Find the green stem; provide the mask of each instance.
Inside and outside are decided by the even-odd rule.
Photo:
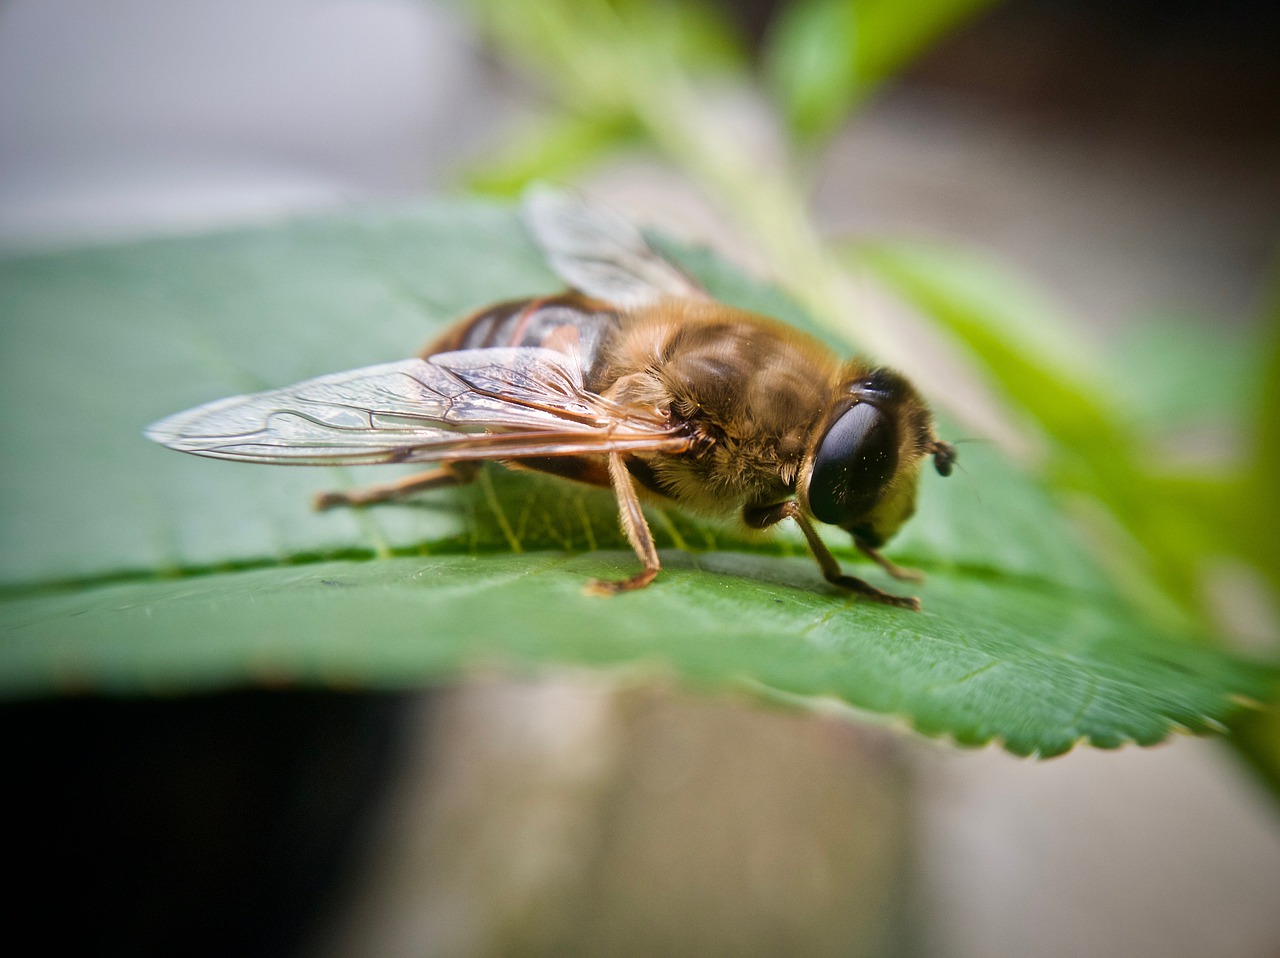
[[[667,82],[661,95],[650,96],[653,87],[639,87],[632,106],[652,141],[673,161],[719,198],[724,208],[734,212],[747,234],[756,241],[776,276],[822,325],[843,342],[855,343],[880,359],[903,367],[911,364],[902,340],[884,325],[871,322],[852,283],[835,256],[820,237],[808,213],[809,203],[796,170],[754,161],[685,83]]]

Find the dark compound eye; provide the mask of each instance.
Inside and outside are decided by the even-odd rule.
[[[825,523],[843,525],[865,514],[875,506],[897,465],[896,430],[890,418],[870,403],[856,403],[839,417],[821,440],[815,460],[808,491],[809,505],[815,517]]]

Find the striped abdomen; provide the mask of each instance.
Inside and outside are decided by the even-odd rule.
[[[565,352],[578,351],[587,370],[593,367],[605,339],[619,328],[621,318],[613,308],[577,294],[568,293],[556,296],[504,302],[484,309],[458,322],[423,351],[422,356],[462,349],[505,347],[543,347]]]

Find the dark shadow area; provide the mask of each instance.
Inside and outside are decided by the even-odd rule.
[[[325,917],[343,902],[404,751],[406,718],[416,697],[407,695],[242,691],[174,700],[83,700],[23,703],[0,709],[0,728],[11,749],[7,767],[11,835],[6,864],[31,897],[10,912],[18,919],[10,938],[40,943],[40,949],[72,954],[288,956],[308,952]]]

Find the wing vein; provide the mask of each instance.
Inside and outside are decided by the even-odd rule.
[[[463,350],[324,376],[284,388],[217,401],[161,420],[147,430],[147,436],[167,446],[197,455],[241,461],[304,465],[445,461],[601,454],[610,452],[681,451],[690,443],[655,410],[624,407],[584,388],[580,358],[538,347]]]

